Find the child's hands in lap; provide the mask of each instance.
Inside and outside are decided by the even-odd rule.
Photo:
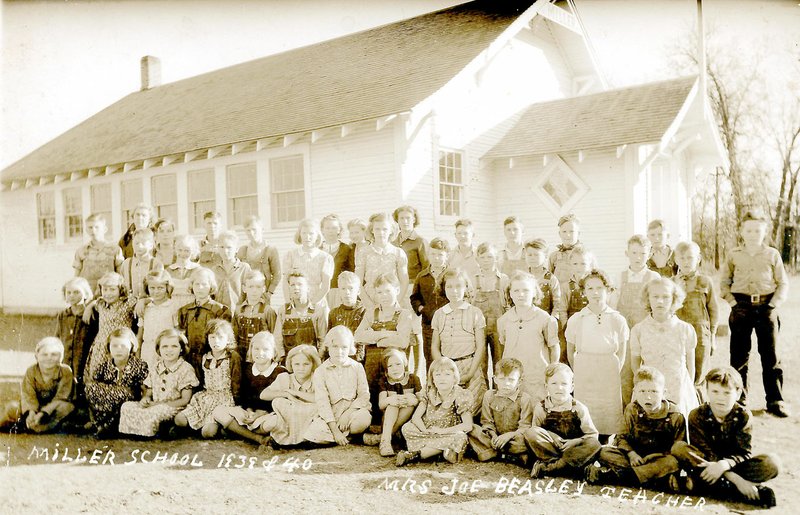
[[[644,464],[645,462],[643,458],[637,453],[633,451],[628,454],[628,455],[630,463],[632,466],[639,466]]]
[[[745,479],[735,474],[730,480],[736,487],[741,494],[747,498],[751,500],[755,500],[759,499],[759,493],[756,485]]]
[[[349,409],[344,411],[337,422],[337,425],[340,431],[346,431],[349,427],[352,416],[352,410]]]
[[[499,450],[508,444],[512,440],[514,436],[514,432],[508,432],[497,436],[492,439],[492,447]]]
[[[335,427],[333,432],[333,436],[336,443],[341,446],[345,446],[349,444],[349,442],[347,438],[339,428]]]
[[[565,452],[570,449],[575,447],[580,443],[580,439],[567,439],[569,440],[564,440],[561,446],[561,452]]]
[[[715,484],[728,468],[723,462],[705,462],[707,463],[699,465],[704,468],[700,475],[702,479],[710,484]]]

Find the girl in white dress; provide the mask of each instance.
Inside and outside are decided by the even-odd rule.
[[[626,346],[629,335],[628,324],[622,315],[608,306],[608,297],[612,287],[608,276],[602,271],[593,269],[580,282],[580,287],[588,302],[587,306],[568,319],[565,335],[567,342],[567,355],[574,372],[574,398],[586,405],[598,430],[601,435],[617,434],[622,427],[623,412],[620,374],[625,358]]]
[[[690,411],[699,405],[694,385],[696,334],[692,326],[678,318],[674,313],[682,304],[685,294],[679,286],[667,278],[660,277],[647,283],[642,292],[642,301],[650,315],[634,326],[631,332],[631,367],[634,375],[640,366],[650,366],[658,369],[665,377],[665,398],[674,402],[687,419]]]

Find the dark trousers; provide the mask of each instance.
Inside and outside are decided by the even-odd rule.
[[[762,483],[776,477],[779,472],[779,465],[777,459],[770,455],[757,455],[733,466],[730,470],[743,478],[753,483]],[[696,477],[700,477],[697,473],[700,469],[701,460],[707,459],[702,452],[698,449],[685,442],[676,442],[671,449],[671,453],[678,461],[681,466]],[[704,485],[708,490],[713,490],[715,485]]]
[[[732,309],[729,320],[730,330],[730,364],[741,374],[745,390],[742,396],[746,399],[748,380],[748,362],[752,345],[751,337],[754,330],[757,338],[757,348],[761,359],[763,383],[768,404],[782,400],[783,371],[776,352],[777,336],[780,324],[776,312],[766,303],[754,305],[737,295],[737,303]]]
[[[675,457],[670,454],[651,454],[643,457],[645,463],[638,466],[632,466],[626,453],[615,446],[603,446],[600,450],[597,458],[600,463],[609,467],[621,476],[626,470],[632,470],[640,484],[644,484],[652,480],[660,478],[679,471],[679,467],[678,462]]]

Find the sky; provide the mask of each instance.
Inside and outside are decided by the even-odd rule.
[[[2,43],[0,51],[0,105],[2,109],[0,148],[0,170],[82,121],[140,87],[139,59],[146,54],[161,58],[162,82],[169,82],[446,7],[460,2],[439,0],[368,1],[342,0],[185,0],[63,1],[2,1]],[[612,87],[668,78],[676,74],[668,63],[676,42],[695,28],[696,0],[575,0],[602,70]],[[788,71],[800,72],[800,6],[797,0],[705,0],[704,17],[723,45],[745,56],[757,55],[768,85],[780,92],[799,91],[800,85]]]

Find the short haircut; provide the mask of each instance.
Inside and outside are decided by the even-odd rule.
[[[105,272],[97,282],[98,287],[98,291],[102,292],[101,286],[117,286],[119,289],[119,295],[120,299],[127,299],[128,294],[128,290],[123,277],[119,274],[115,272]]]
[[[155,284],[162,284],[166,286],[166,290],[167,296],[171,298],[172,294],[174,288],[171,275],[165,270],[153,270],[147,273],[144,279],[145,291],[146,295],[151,295],[150,291],[150,287]]]
[[[535,239],[527,240],[524,244],[525,249],[529,248],[534,249],[547,251],[548,247],[546,241],[540,237]]]
[[[123,327],[115,330],[110,334],[106,343],[106,348],[110,353],[110,344],[112,339],[122,339],[128,341],[130,344],[131,349],[130,352],[132,354],[138,351],[139,345],[138,339],[132,330],[128,327]]]
[[[160,356],[161,345],[163,340],[167,338],[175,338],[178,340],[180,348],[180,355],[185,356],[188,351],[188,340],[185,334],[177,328],[169,328],[160,332],[156,338],[155,343],[155,347],[156,353]]]
[[[251,337],[246,353],[245,360],[248,362],[253,362],[252,351],[253,345],[258,341],[262,341],[272,349],[272,360],[274,360],[277,352],[276,342],[273,334],[268,331],[260,331]]]
[[[635,234],[629,238],[626,246],[629,247],[633,244],[637,244],[645,248],[650,248],[652,245],[650,241],[646,236],[639,234]]]
[[[59,338],[51,336],[48,336],[38,341],[35,347],[34,355],[38,355],[41,350],[46,347],[55,347],[58,351],[60,355],[59,363],[63,360],[65,349],[63,342]]]
[[[259,270],[251,270],[245,274],[242,281],[242,285],[247,285],[245,284],[251,281],[258,281],[262,285],[266,286],[266,279],[263,273]]]
[[[508,286],[506,290],[506,296],[513,306],[514,302],[510,295],[511,287],[514,282],[523,281],[530,282],[533,286],[534,299],[533,300],[535,304],[542,299],[543,295],[539,282],[534,275],[524,271],[516,270],[512,274],[509,280]]]
[[[351,330],[345,326],[341,325],[338,325],[329,330],[323,340],[323,349],[327,349],[335,340],[348,344],[348,355],[353,355],[356,351],[354,336]]]
[[[418,210],[414,207],[409,205],[404,205],[395,209],[392,214],[394,221],[398,223],[399,219],[400,213],[405,212],[412,214],[414,221],[413,226],[416,227],[420,224],[420,218]]]
[[[495,376],[507,376],[516,371],[520,372],[520,378],[524,372],[524,367],[521,361],[515,358],[502,358],[495,364],[494,373]]]
[[[62,294],[66,299],[66,290],[69,288],[73,288],[78,290],[82,293],[84,302],[88,302],[93,298],[93,294],[90,286],[88,282],[85,278],[81,277],[73,277],[66,281],[62,287]]]
[[[374,280],[372,285],[376,288],[385,285],[390,285],[399,290],[400,286],[399,280],[394,272],[389,272],[378,275]]]
[[[104,215],[99,213],[91,213],[86,219],[86,224],[88,224],[92,222],[99,222],[105,224],[103,225],[107,225],[107,221]]]
[[[340,273],[337,279],[337,283],[340,285],[343,283],[345,283],[360,287],[361,282],[357,275],[350,271],[345,270]]]
[[[656,368],[648,366],[642,366],[637,371],[634,377],[634,386],[643,381],[650,381],[656,383],[663,389],[665,385],[665,378],[662,372]]]
[[[497,252],[496,246],[489,242],[483,242],[477,246],[476,251],[476,256],[480,256],[486,254],[491,251]]]
[[[739,391],[743,390],[743,381],[739,372],[731,366],[721,366],[709,370],[705,377],[706,386],[712,384],[717,384],[726,387],[732,387]]]
[[[743,215],[740,222],[740,226],[749,221],[755,221],[767,224],[767,219],[764,214],[760,211],[756,210],[747,210]]]
[[[155,232],[159,232],[164,228],[171,228],[172,231],[175,231],[176,227],[174,222],[170,219],[164,218],[160,218],[154,225]]]
[[[258,224],[258,225],[263,227],[263,224],[259,216],[255,215],[250,215],[245,218],[245,219],[243,227],[247,228],[254,224]]]
[[[140,238],[147,238],[153,240],[155,239],[155,236],[153,230],[149,228],[142,228],[136,229],[133,233],[133,239]]]
[[[428,369],[427,382],[427,388],[435,388],[434,381],[433,382],[434,373],[441,369],[449,369],[454,375],[456,384],[460,383],[460,372],[456,363],[450,358],[442,356],[440,358],[433,360]]]
[[[557,225],[559,227],[569,222],[572,222],[577,225],[581,223],[579,218],[573,213],[569,213],[560,217],[558,220]]]
[[[647,227],[648,231],[656,229],[666,230],[666,225],[664,221],[660,219],[655,219],[650,222],[649,223]]]
[[[307,285],[308,285],[308,277],[302,272],[298,270],[293,270],[287,274],[286,279],[288,285],[291,281],[291,279],[296,278],[294,279],[300,278],[304,279]]]
[[[408,358],[404,352],[396,348],[388,348],[383,351],[381,358],[381,363],[383,367],[384,372],[388,371],[388,361],[391,357],[395,357],[401,360],[405,369],[408,364]]]
[[[441,285],[443,292],[447,283],[454,280],[459,280],[463,281],[468,291],[472,289],[472,284],[470,279],[466,271],[460,268],[456,268],[454,269],[447,269],[442,276]]]
[[[307,218],[300,221],[294,236],[294,243],[298,245],[302,245],[301,235],[301,231],[303,227],[308,228],[316,234],[316,238],[314,242],[314,246],[317,247],[322,244],[322,240],[323,240],[320,228],[320,223],[314,219]]]
[[[203,221],[211,219],[219,221],[221,221],[222,217],[221,213],[214,211],[208,211],[204,213],[203,217]]]
[[[285,359],[285,367],[290,374],[294,373],[292,362],[293,358],[299,354],[305,356],[312,365],[312,373],[321,365],[321,360],[318,351],[313,345],[303,344],[292,348],[288,352]]]
[[[613,284],[611,280],[607,274],[603,271],[599,269],[594,268],[585,276],[579,281],[579,286],[582,292],[585,290],[585,286],[589,279],[597,279],[601,281],[605,287],[610,292],[614,290]]]
[[[573,256],[580,256],[585,258],[588,256],[594,262],[594,255],[583,245],[577,243],[572,249],[569,255],[571,262]]]
[[[190,260],[194,259],[198,256],[200,252],[198,243],[196,239],[191,236],[186,234],[182,234],[175,237],[174,244],[176,246],[181,245],[186,247],[190,249]]]
[[[473,222],[469,219],[464,218],[457,220],[455,223],[455,227],[456,229],[462,226],[469,228],[473,228]]]
[[[134,214],[139,211],[144,210],[148,215],[149,220],[152,221],[155,216],[154,212],[153,207],[145,203],[141,202],[137,204],[132,212]]]
[[[449,242],[445,239],[437,237],[431,240],[429,246],[430,250],[439,250],[449,252],[450,250]]]
[[[545,369],[544,374],[544,378],[545,382],[554,376],[558,373],[563,372],[567,373],[569,377],[574,379],[574,374],[571,368],[567,365],[563,363],[557,362],[548,365]]]
[[[645,309],[649,314],[652,310],[649,296],[651,290],[655,287],[661,286],[665,288],[671,293],[672,299],[672,304],[670,309],[673,313],[681,307],[686,296],[683,288],[676,283],[669,279],[661,276],[657,278],[653,279],[645,284],[642,289],[642,301],[644,304]]]
[[[208,349],[210,349],[208,342],[208,336],[214,334],[221,334],[225,336],[228,343],[227,348],[229,350],[233,350],[236,344],[235,335],[231,323],[223,319],[212,319],[207,322],[205,331],[206,335],[206,344]]]
[[[398,230],[397,225],[389,214],[384,212],[372,214],[369,218],[369,224],[366,233],[369,240],[374,241],[375,239],[373,229],[375,223],[388,222],[390,229],[390,240],[397,236]]]
[[[690,253],[690,252],[694,255],[701,256],[701,250],[698,244],[692,241],[680,241],[676,246],[674,251],[676,255],[682,255]]]
[[[239,240],[238,236],[235,232],[231,231],[224,231],[220,233],[217,239],[217,243],[218,245],[226,242],[231,243],[235,246],[238,246]]]
[[[355,227],[359,227],[364,231],[366,231],[368,226],[366,222],[363,219],[357,218],[350,220],[347,224],[348,231]]]
[[[517,224],[521,226],[522,224],[518,218],[518,217],[512,215],[506,218],[503,223],[504,227],[511,224]]]
[[[338,235],[342,235],[341,234],[343,230],[343,225],[341,220],[338,215],[334,214],[329,214],[322,218],[320,222],[320,228],[321,230],[326,222],[332,222],[337,224],[339,228]]]
[[[203,267],[198,267],[192,271],[190,278],[191,278],[190,285],[190,292],[193,293],[193,283],[200,279],[205,279],[209,281],[210,285],[210,291],[211,295],[215,294],[218,288],[218,284],[216,279],[216,275],[210,269]]]

